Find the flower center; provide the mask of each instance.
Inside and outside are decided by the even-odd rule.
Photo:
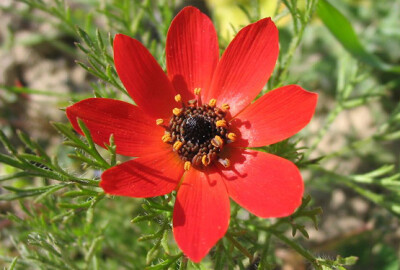
[[[197,111],[194,113],[190,111],[188,114],[189,116],[183,121],[182,126],[181,134],[182,134],[184,140],[188,142],[192,142],[198,144],[202,144],[208,141],[216,135],[216,128],[212,120],[209,116],[205,116],[201,114],[199,115]]]
[[[192,165],[197,169],[201,169],[208,166],[215,161],[220,162],[223,166],[227,167],[231,164],[228,159],[223,159],[219,157],[222,149],[225,144],[232,142],[236,139],[236,134],[227,132],[229,128],[228,123],[225,119],[229,107],[226,103],[220,107],[216,107],[216,100],[212,99],[208,104],[201,105],[201,98],[191,100],[186,104],[182,102],[180,95],[176,95],[175,100],[182,103],[182,108],[173,108],[173,115],[170,119],[168,127],[163,125],[163,119],[158,119],[156,123],[163,126],[166,130],[162,140],[166,143],[171,144],[173,149],[185,163],[184,164],[185,170],[189,170]],[[194,92],[199,96],[199,90],[197,87]]]
[[[172,117],[170,121],[169,128],[174,149],[179,155],[184,162],[188,161],[195,166],[198,167],[202,165],[207,166],[211,161],[215,160],[218,154],[221,150],[225,142],[226,126],[217,126],[217,122],[224,119],[225,114],[221,109],[213,107],[207,104],[200,106],[195,106],[193,101],[191,106],[185,106],[179,114]]]

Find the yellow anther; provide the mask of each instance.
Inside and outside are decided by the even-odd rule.
[[[225,158],[225,159],[220,158],[219,160],[218,158],[218,162],[221,164],[226,168],[230,167],[231,163],[229,159]]]
[[[219,148],[223,146],[223,141],[221,137],[217,135],[211,140],[211,144],[216,147],[220,147]]]
[[[157,119],[156,121],[156,125],[158,125],[158,126],[163,124],[164,122],[164,120],[162,119]]]
[[[172,139],[169,133],[166,134],[162,136],[162,141],[165,143],[173,141],[172,140]]]
[[[201,91],[201,88],[195,88],[194,91],[195,95],[199,95]]]
[[[187,171],[191,168],[191,162],[190,161],[186,161],[184,164],[184,170]]]
[[[215,107],[217,100],[215,99],[211,99],[209,102],[209,104],[211,107]]]
[[[177,116],[178,116],[182,113],[182,109],[176,108],[173,109],[173,114]]]
[[[202,161],[201,159],[203,165],[206,166],[208,166],[210,164],[210,160],[207,155],[203,155],[202,157]]]
[[[227,124],[225,120],[219,120],[217,121],[216,122],[216,126],[219,127],[227,127]]]
[[[176,102],[181,102],[182,99],[180,94],[178,94],[174,97]]]
[[[183,143],[180,141],[176,141],[173,145],[173,149],[177,151],[182,147]]]
[[[226,104],[226,103],[222,105],[221,108],[222,110],[226,111],[230,109],[230,108],[229,104]]]
[[[233,142],[236,141],[237,135],[236,134],[231,132],[232,133],[228,133],[227,136],[228,139]]]

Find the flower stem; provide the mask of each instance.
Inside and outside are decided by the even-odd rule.
[[[322,269],[321,265],[318,262],[311,253],[295,242],[291,240],[285,236],[281,233],[276,231],[272,231],[270,232],[274,234],[273,235],[289,246],[301,255],[310,262],[311,262],[316,269]]]
[[[187,257],[183,255],[181,260],[181,264],[180,265],[179,270],[185,270],[187,269],[188,259]]]
[[[323,126],[319,131],[315,139],[307,151],[305,155],[307,156],[313,152],[317,147],[328,131],[331,125],[337,117],[343,110],[343,107],[338,103],[337,103],[334,108],[334,109],[330,111]]]
[[[268,256],[271,239],[271,233],[267,232],[266,237],[263,248],[262,248],[260,256],[260,262],[258,266],[258,269],[268,269]]]
[[[249,259],[251,263],[254,259],[253,255],[244,247],[237,241],[232,237],[230,233],[227,232],[225,236],[233,245],[234,246],[246,256],[249,258]]]
[[[292,15],[293,22],[293,26],[295,31],[295,35],[290,43],[288,50],[285,57],[279,65],[277,72],[277,74],[273,80],[272,86],[276,87],[280,86],[281,82],[286,80],[287,72],[293,57],[302,39],[304,31],[310,20],[315,9],[315,7],[317,2],[318,1],[314,0],[307,1],[306,10],[303,14],[299,13],[297,7],[293,5],[287,1],[284,2]],[[300,28],[298,25],[299,15],[300,17]]]

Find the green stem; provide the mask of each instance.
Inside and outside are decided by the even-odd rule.
[[[286,53],[285,57],[282,62],[283,64],[279,66],[278,71],[277,69],[277,74],[273,80],[272,85],[277,87],[280,86],[281,82],[285,80],[288,72],[288,69],[292,61],[294,55],[303,37],[304,31],[310,20],[313,12],[315,8],[317,1],[315,0],[311,0],[307,2],[307,9],[304,15],[304,19],[300,21],[301,23],[300,29],[296,30],[298,28],[297,21],[298,20],[297,15],[299,15],[296,7],[294,7],[286,1],[285,2],[288,8],[292,15],[295,31],[295,36],[292,40],[289,46],[288,52]]]
[[[249,253],[249,251],[244,247],[229,234],[231,233],[226,233],[225,237],[230,241],[233,245],[234,246],[246,256],[249,258],[249,259],[251,263],[254,259],[253,255]]]
[[[322,269],[321,265],[318,262],[310,252],[295,242],[291,240],[282,234],[282,233],[275,231],[272,230],[271,233],[280,240],[290,247],[296,251],[306,259],[313,264],[313,266],[317,269]]]
[[[338,103],[337,102],[334,108],[334,109],[330,111],[323,126],[319,131],[315,139],[305,154],[305,156],[309,156],[317,147],[328,131],[331,125],[337,117],[343,110],[343,107]]]
[[[377,194],[359,186],[358,184],[354,183],[353,179],[352,178],[337,174],[333,172],[315,166],[313,169],[317,171],[321,172],[328,176],[326,179],[333,180],[337,182],[338,181],[344,184],[358,193],[362,196],[368,199],[378,205],[381,205],[394,215],[400,218],[400,214],[392,209],[392,205],[385,200],[386,197],[383,195]]]
[[[267,233],[264,245],[261,251],[260,258],[260,262],[258,266],[258,269],[260,270],[264,269],[268,269],[268,253],[270,245],[271,239],[271,233],[267,232],[265,233]]]
[[[183,255],[181,260],[181,264],[180,265],[179,270],[185,270],[187,269],[188,259],[187,257]]]

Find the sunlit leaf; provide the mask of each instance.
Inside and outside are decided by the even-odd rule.
[[[395,66],[385,63],[375,55],[367,51],[360,41],[351,24],[347,18],[327,0],[319,0],[317,7],[317,12],[320,18],[326,26],[336,38],[344,47],[348,51],[355,57],[367,64],[384,71],[400,73],[400,66]]]

